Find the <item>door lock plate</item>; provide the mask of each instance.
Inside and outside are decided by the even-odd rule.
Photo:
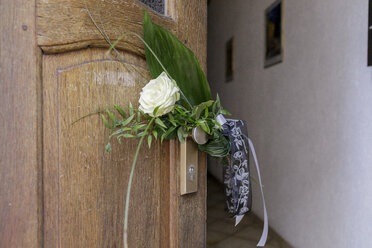
[[[181,195],[192,193],[197,191],[198,185],[198,148],[196,143],[189,137],[184,144],[180,144],[180,182]]]

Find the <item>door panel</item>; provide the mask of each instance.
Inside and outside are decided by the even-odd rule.
[[[127,183],[131,164],[138,140],[125,141],[120,144],[113,142],[113,150],[110,154],[103,151],[109,133],[98,114],[84,119],[72,125],[74,121],[88,113],[95,112],[99,107],[113,105],[114,103],[126,106],[131,102],[136,105],[139,92],[144,85],[144,81],[140,82],[136,73],[127,69],[122,63],[105,58],[105,49],[89,49],[81,51],[52,56],[48,55],[43,56],[44,100],[44,132],[45,158],[44,163],[45,235],[46,247],[77,247],[122,247],[123,216]],[[162,193],[166,193],[169,189],[161,189],[161,180],[166,179],[161,173],[168,170],[167,157],[162,155],[168,147],[155,144],[150,150],[144,145],[138,160],[132,192],[129,225],[129,243],[136,247],[159,247],[160,236],[159,229],[155,227],[160,223],[161,197]],[[136,64],[137,69],[147,74],[143,64]]]
[[[113,140],[112,144],[113,152],[104,153],[104,147],[108,140],[109,131],[105,128],[99,115],[92,115],[72,125],[75,120],[102,107],[107,107],[116,104],[125,107],[131,102],[134,106],[138,105],[139,93],[150,77],[144,57],[143,46],[134,38],[120,44],[119,48],[125,49],[120,59],[126,60],[125,64],[106,54],[107,48],[88,48],[90,47],[108,47],[84,11],[84,1],[57,1],[39,0],[38,5],[38,41],[44,52],[42,57],[43,121],[43,194],[44,247],[123,247],[123,218],[126,190],[132,161],[138,140],[124,140],[119,144]],[[133,180],[129,218],[129,248],[144,247],[205,247],[206,207],[206,172],[205,155],[199,152],[199,187],[196,193],[181,197],[179,186],[179,144],[175,141],[161,143],[156,141],[150,150],[143,144],[138,160]],[[187,1],[168,0],[168,9],[172,17],[164,17],[150,11],[154,21],[170,29],[197,54],[203,67],[205,67],[206,2],[197,0]],[[98,21],[98,8],[107,33],[113,41],[127,30],[142,33],[143,4],[134,0],[86,2]],[[135,70],[140,71],[147,79],[140,76]]]

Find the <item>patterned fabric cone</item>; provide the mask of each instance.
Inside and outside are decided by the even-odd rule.
[[[245,122],[241,120],[237,120],[227,119],[223,126],[223,135],[228,137],[231,145],[230,160],[228,165],[224,167],[224,182],[226,198],[226,206],[227,210],[233,217],[246,214],[247,212],[251,211],[252,201],[252,195],[249,166],[249,154],[248,135]]]

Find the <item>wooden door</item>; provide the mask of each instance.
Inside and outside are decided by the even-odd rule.
[[[15,87],[12,94],[21,98],[21,102],[28,105],[33,115],[28,115],[34,134],[28,138],[25,153],[30,152],[32,157],[19,159],[10,148],[6,148],[6,140],[17,138],[16,142],[23,142],[16,132],[4,136],[1,146],[10,153],[5,158],[9,161],[22,162],[29,172],[30,179],[23,171],[18,178],[9,165],[4,164],[2,177],[8,176],[22,188],[12,187],[2,181],[1,204],[7,204],[12,197],[29,210],[19,207],[12,212],[2,210],[0,217],[0,247],[123,247],[123,216],[126,190],[131,164],[138,140],[125,140],[122,144],[112,143],[112,153],[104,153],[104,146],[108,139],[108,132],[97,114],[71,125],[73,121],[100,108],[117,104],[126,107],[130,102],[137,106],[139,92],[146,82],[136,71],[140,71],[150,79],[144,56],[143,45],[133,36],[118,45],[124,63],[114,56],[107,54],[107,44],[90,19],[86,9],[86,5],[98,23],[112,40],[116,40],[121,34],[130,31],[142,34],[143,9],[148,10],[154,21],[170,30],[197,55],[204,69],[206,64],[206,0],[167,0],[163,16],[137,0],[37,0],[36,6],[24,3],[25,8],[10,4],[16,13],[25,12],[29,19],[36,43],[26,44],[18,43],[32,48],[32,53],[25,56],[33,62],[25,71],[32,76],[30,88],[32,96],[23,96],[26,90],[18,91]],[[137,163],[131,197],[129,219],[129,248],[145,247],[205,247],[206,207],[206,177],[205,154],[199,153],[199,184],[197,193],[180,197],[179,180],[179,144],[175,141],[162,143],[158,142],[149,149],[143,146]],[[29,191],[23,201],[11,194],[19,194],[25,190]],[[11,116],[16,121],[21,121],[21,116]],[[11,80],[26,79],[12,75]],[[22,227],[22,223],[27,223],[27,233]],[[12,223],[11,227],[2,223]],[[19,215],[24,219],[18,220]]]

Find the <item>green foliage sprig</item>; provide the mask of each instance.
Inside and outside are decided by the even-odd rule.
[[[130,103],[128,108],[124,108],[114,105],[114,108],[120,117],[118,120],[114,113],[107,109],[106,115],[102,114],[102,120],[106,127],[112,130],[109,139],[115,137],[120,144],[122,138],[134,138],[147,137],[147,143],[150,148],[153,140],[154,139],[167,140],[176,138],[183,144],[187,137],[191,135],[192,129],[199,126],[206,132],[209,137],[208,143],[204,145],[200,145],[200,149],[216,157],[222,157],[227,155],[229,151],[229,143],[225,137],[220,133],[221,125],[216,121],[216,117],[220,114],[227,115],[231,114],[227,110],[223,109],[220,102],[219,96],[217,94],[216,101],[210,100],[195,106],[190,110],[177,103],[173,111],[161,116],[157,116],[157,111],[159,107],[155,108],[153,115],[156,117],[152,117],[139,109],[135,108]],[[106,144],[106,151],[111,151],[111,143]],[[153,118],[154,122],[150,122]]]

